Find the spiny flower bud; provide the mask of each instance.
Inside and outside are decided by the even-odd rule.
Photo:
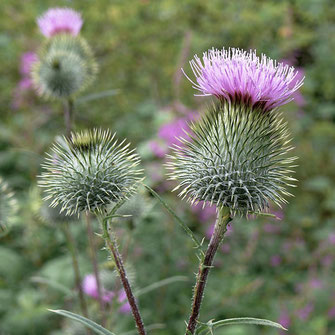
[[[138,155],[123,141],[119,143],[110,131],[95,130],[72,133],[70,138],[63,137],[58,139],[52,148],[43,166],[44,170],[40,177],[39,185],[45,189],[46,195],[45,200],[51,199],[51,207],[61,206],[61,212],[65,211],[67,215],[78,214],[84,211],[96,212],[101,211],[107,206],[128,197],[134,193],[141,178],[142,172],[137,167],[140,162]]]
[[[97,66],[90,48],[84,39],[80,38],[76,38],[69,35],[59,35],[46,42],[42,48],[38,62],[33,65],[32,76],[34,84],[39,94],[49,98],[67,98],[85,89],[93,80],[97,72]]]
[[[214,204],[218,207],[226,206],[230,208],[232,214],[240,214],[244,215],[262,211],[268,209],[268,200],[272,200],[279,205],[286,202],[283,196],[291,195],[284,188],[295,180],[289,176],[295,157],[285,158],[285,154],[292,149],[289,144],[287,125],[274,110],[268,113],[250,108],[244,108],[239,105],[224,104],[213,108],[197,122],[191,125],[190,140],[183,140],[183,146],[174,146],[174,155],[170,156],[171,160],[168,164],[168,168],[172,170],[170,174],[171,179],[181,181],[175,189],[182,189],[179,196],[188,197],[192,203],[202,201]]]
[[[203,202],[213,204],[219,208],[228,207],[232,215],[246,215],[250,213],[258,213],[268,209],[270,200],[279,205],[288,201],[283,197],[292,195],[286,191],[286,186],[291,186],[295,179],[291,177],[293,163],[296,158],[285,155],[292,149],[286,124],[275,107],[288,102],[292,94],[303,82],[299,82],[291,89],[289,88],[295,76],[293,68],[288,69],[263,56],[261,60],[253,53],[248,53],[235,49],[223,50],[222,52],[213,50],[203,55],[204,66],[198,58],[191,62],[198,84],[194,84],[204,95],[213,94],[219,99],[218,104],[209,109],[199,120],[191,124],[190,139],[182,139],[183,146],[175,145],[167,167],[170,171],[170,179],[179,181],[180,196],[187,197],[191,203]]]
[[[0,178],[0,235],[4,233],[9,225],[12,223],[15,218],[17,211],[17,202],[15,198],[14,199],[14,194],[9,188],[6,182],[5,183],[1,177]]]

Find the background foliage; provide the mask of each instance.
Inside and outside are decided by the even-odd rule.
[[[15,191],[20,205],[16,221],[9,234],[0,240],[0,334],[84,334],[82,329],[73,323],[48,312],[46,308],[63,308],[78,312],[78,305],[72,294],[74,287],[70,261],[61,227],[44,219],[39,193],[35,185],[43,155],[56,135],[64,133],[62,104],[58,102],[49,103],[38,98],[33,91],[18,92],[20,58],[23,52],[36,51],[43,40],[34,19],[51,6],[69,6],[81,12],[85,21],[82,33],[95,51],[100,70],[95,84],[76,101],[76,124],[78,129],[100,126],[116,131],[119,137],[126,137],[139,149],[147,175],[146,182],[156,189],[189,224],[190,228],[201,238],[213,221],[213,216],[201,223],[199,214],[171,193],[172,185],[164,180],[163,160],[155,156],[149,141],[156,140],[159,128],[166,123],[191,111],[202,111],[211,100],[192,96],[195,92],[179,70],[183,67],[190,73],[187,60],[209,48],[227,46],[256,49],[278,60],[286,60],[304,71],[306,79],[299,98],[282,109],[293,134],[296,155],[300,157],[297,172],[299,184],[294,197],[284,209],[282,222],[265,219],[235,221],[221,253],[216,258],[216,267],[211,274],[201,316],[202,320],[244,316],[261,317],[278,321],[289,327],[289,334],[335,334],[335,285],[334,281],[335,241],[335,80],[335,64],[333,54],[335,47],[335,8],[331,0],[291,0],[275,1],[247,0],[225,1],[175,0],[54,1],[44,0],[20,1],[2,0],[0,4],[1,19],[0,24],[0,174]],[[177,282],[142,295],[139,300],[146,324],[161,323],[165,328],[152,330],[150,334],[169,335],[182,333],[189,310],[191,291],[197,264],[192,245],[188,238],[157,202],[145,194],[145,212],[133,207],[134,219],[117,223],[124,255],[138,289],[173,275],[187,276],[189,281]],[[88,255],[85,226],[81,221],[70,224],[80,250],[80,262],[82,274],[92,273]],[[118,335],[133,328],[131,315],[121,315],[112,305],[110,312],[111,330]],[[275,329],[236,326],[215,331],[217,335],[278,334]],[[98,303],[87,296],[91,318],[99,322]],[[113,270],[113,264],[106,260],[106,251],[98,251],[101,268]],[[32,279],[37,276],[47,278],[71,291],[61,290],[54,285],[38,283]],[[99,100],[91,100],[89,94],[105,92]],[[104,244],[97,236],[97,243]]]

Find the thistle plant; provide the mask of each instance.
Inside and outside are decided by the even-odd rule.
[[[294,185],[295,180],[292,176],[295,158],[288,155],[292,148],[286,123],[278,111],[278,107],[290,101],[294,92],[303,84],[303,80],[296,80],[296,72],[293,67],[277,63],[264,55],[258,57],[255,51],[246,52],[238,49],[211,50],[204,53],[202,60],[196,55],[190,64],[196,78],[192,83],[194,88],[201,92],[200,95],[213,95],[218,99],[198,121],[191,123],[187,139],[181,139],[183,146],[174,145],[168,166],[170,179],[180,181],[175,190],[179,190],[179,195],[192,203],[204,202],[216,205],[218,214],[214,231],[205,254],[202,255],[195,287],[191,313],[185,334],[194,334],[196,330],[207,277],[216,252],[223,239],[227,226],[234,216],[246,216],[250,214],[260,214],[269,209],[269,200],[279,205],[287,202],[286,197],[291,195],[286,188]]]
[[[69,215],[85,213],[87,218],[88,212],[96,215],[101,223],[106,246],[110,250],[130,304],[139,333],[143,335],[145,331],[139,310],[127,277],[121,256],[118,250],[116,239],[109,221],[114,216],[116,211],[124,201],[134,194],[139,183],[142,179],[142,171],[138,167],[140,161],[138,156],[124,141],[118,142],[110,131],[104,131],[100,129],[96,129],[71,134],[71,138],[63,137],[57,139],[43,165],[44,170],[40,177],[39,184],[45,191],[46,195],[45,200],[51,200],[51,207],[60,206],[60,211]],[[107,209],[114,204],[110,213]]]
[[[14,196],[14,194],[10,189],[7,183],[0,177],[0,236],[1,236],[7,233],[10,226],[13,222],[17,213],[17,201]]]
[[[89,45],[82,37],[78,36],[82,26],[83,22],[80,14],[73,10],[68,8],[53,8],[38,18],[37,22],[41,32],[47,38],[42,45],[38,53],[38,61],[34,63],[31,74],[32,80],[37,93],[47,99],[56,99],[61,100],[65,103],[64,113],[67,135],[72,131],[74,101],[77,95],[86,89],[94,81],[97,71],[97,64]]]
[[[93,81],[97,71],[97,66],[93,54],[86,41],[82,38],[64,34],[55,36],[51,40],[47,40],[40,50],[39,55],[39,60],[33,65],[32,76],[34,84],[38,93],[48,99],[61,99],[72,98],[79,93],[88,87]]]

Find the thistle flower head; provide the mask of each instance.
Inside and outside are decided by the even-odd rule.
[[[91,131],[83,131],[79,133],[73,133],[69,139],[65,137],[58,139],[52,148],[43,166],[44,170],[40,177],[39,185],[45,189],[46,195],[45,200],[51,199],[51,207],[61,206],[61,212],[65,211],[66,215],[77,214],[83,211],[100,212],[108,205],[128,197],[134,193],[141,178],[142,171],[137,168],[140,161],[138,155],[123,141],[119,143],[110,131],[95,130]]]
[[[256,55],[256,51],[251,51],[247,52],[242,50],[233,48],[218,50],[214,48],[203,53],[202,61],[197,55],[190,62],[191,67],[196,78],[196,83],[188,78],[192,83],[195,89],[201,92],[201,95],[213,95],[220,99],[231,103],[238,102],[267,111],[284,104],[292,100],[292,94],[302,86],[304,78],[297,79],[297,72],[291,67],[282,63],[277,63],[263,54],[260,58]]]
[[[55,37],[51,40],[46,42],[40,53],[41,54],[38,61],[34,63],[32,70],[32,76],[33,82],[39,94],[48,98],[67,98],[84,90],[93,80],[97,72],[97,66],[90,48],[84,39],[65,35],[60,35]]]
[[[32,67],[32,66],[38,59],[37,53],[29,51],[22,54],[21,58],[20,67],[20,72],[23,77],[29,77]]]
[[[12,223],[14,218],[15,218],[17,211],[17,202],[15,198],[14,199],[14,194],[9,188],[6,182],[5,183],[1,177],[0,178],[0,235],[2,235],[6,230],[8,226]]]
[[[170,179],[179,181],[178,190],[183,198],[187,197],[192,204],[202,201],[214,204],[219,208],[228,207],[233,215],[246,215],[250,213],[257,213],[268,209],[270,199],[279,205],[287,201],[283,198],[290,195],[285,188],[295,180],[290,175],[295,157],[286,157],[286,153],[292,149],[289,144],[287,126],[275,109],[265,113],[261,110],[238,104],[223,103],[213,107],[198,121],[191,125],[190,140],[183,139],[183,146],[174,146],[170,161],[167,166],[170,171]]]
[[[42,34],[48,38],[60,33],[65,33],[70,34],[74,36],[78,35],[81,29],[83,22],[80,14],[74,10],[69,8],[51,8],[41,16],[37,20],[38,25]]]

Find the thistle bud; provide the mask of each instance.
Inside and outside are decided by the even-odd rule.
[[[45,200],[50,199],[52,207],[61,206],[61,212],[65,211],[66,215],[78,214],[84,211],[101,212],[109,205],[129,197],[134,193],[140,180],[143,172],[137,168],[140,162],[138,155],[123,141],[119,143],[110,131],[95,130],[91,131],[83,131],[79,133],[72,133],[70,138],[63,137],[57,140],[43,165],[44,171],[40,176],[39,185],[45,189],[46,195]]]
[[[39,60],[33,65],[32,72],[32,76],[34,84],[39,94],[48,98],[67,98],[84,90],[94,79],[97,72],[97,66],[90,48],[84,39],[78,37],[76,38],[70,35],[58,35],[45,43],[40,52]]]
[[[193,85],[205,95],[211,94],[220,99],[198,120],[190,125],[189,139],[182,139],[183,146],[175,145],[167,167],[170,171],[170,179],[179,181],[179,185],[175,188],[183,198],[187,197],[191,203],[203,202],[213,204],[219,208],[228,207],[232,215],[244,215],[266,211],[271,200],[279,205],[286,202],[285,196],[292,195],[285,189],[296,180],[291,176],[295,157],[290,157],[286,154],[292,149],[286,123],[276,108],[289,101],[292,93],[301,86],[302,82],[291,85],[296,75],[293,68],[288,68],[281,64],[277,65],[271,60],[263,56],[260,60],[255,54],[233,49],[226,51],[212,51],[204,54],[203,63],[197,57],[191,63],[197,82]]]

